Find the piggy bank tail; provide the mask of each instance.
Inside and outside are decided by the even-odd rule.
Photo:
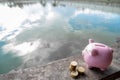
[[[89,43],[94,43],[94,40],[93,39],[89,39]]]

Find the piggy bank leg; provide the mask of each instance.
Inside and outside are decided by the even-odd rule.
[[[87,68],[91,69],[92,67],[93,66],[87,65]]]
[[[105,71],[107,69],[105,68],[100,68],[101,71]]]

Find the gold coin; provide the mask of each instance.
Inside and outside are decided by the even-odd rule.
[[[76,61],[72,61],[70,65],[73,66],[77,66],[78,63]]]
[[[85,68],[83,67],[78,67],[77,69],[79,73],[84,73],[85,72]]]
[[[72,78],[76,78],[78,75],[78,71],[74,71],[70,72]]]

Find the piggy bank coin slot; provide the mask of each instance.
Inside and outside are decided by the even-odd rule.
[[[99,44],[95,44],[95,46],[106,47],[103,45]]]

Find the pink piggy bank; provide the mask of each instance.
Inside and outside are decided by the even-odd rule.
[[[89,39],[89,43],[82,52],[83,57],[85,61],[87,64],[88,68],[97,67],[95,68],[100,68],[100,70],[105,71],[103,70],[107,69],[107,67],[111,64],[113,55],[113,49],[104,44],[100,43],[93,42],[95,41],[91,39]]]

